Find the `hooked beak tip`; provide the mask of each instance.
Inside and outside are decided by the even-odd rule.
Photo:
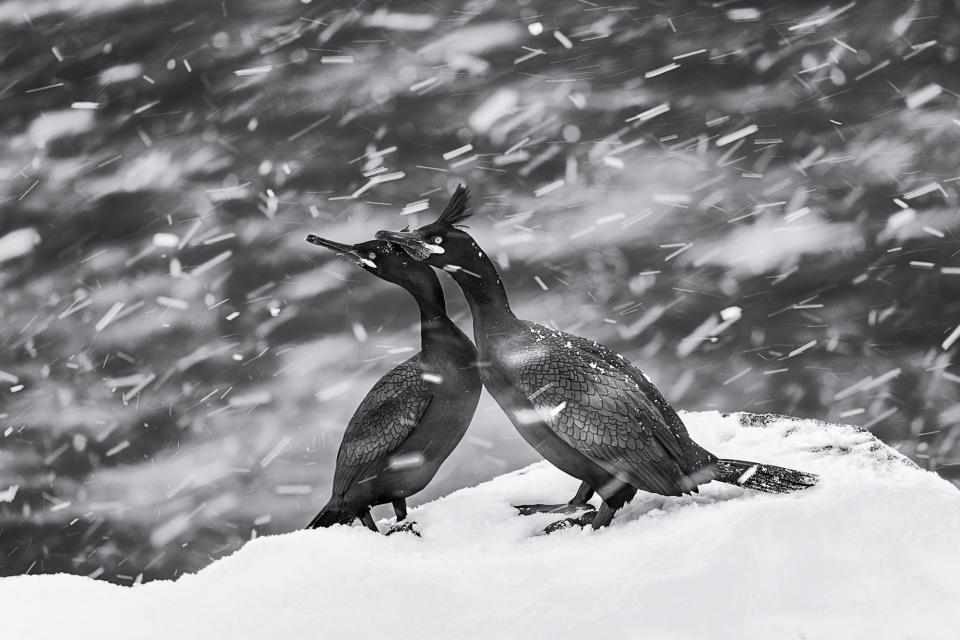
[[[339,243],[319,237],[314,234],[308,234],[306,238],[306,242],[332,250],[339,254],[349,258],[360,266],[365,266],[371,268],[377,268],[376,263],[365,257],[353,246]]]
[[[309,243],[343,254],[354,254],[356,251],[354,247],[323,238],[313,234],[308,234],[305,239]]]
[[[377,239],[390,242],[398,246],[412,258],[418,261],[422,261],[428,258],[433,252],[427,243],[414,232],[397,232],[382,230],[377,232],[376,237]]]

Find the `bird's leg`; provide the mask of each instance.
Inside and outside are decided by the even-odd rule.
[[[407,516],[407,508],[406,503],[404,498],[400,498],[392,501],[392,505],[396,515],[396,521],[399,522],[403,521]]]
[[[597,512],[591,523],[592,528],[596,530],[607,526],[611,523],[615,513],[614,509],[612,508],[604,501]]]
[[[401,498],[392,502],[396,515],[396,523],[387,531],[385,535],[389,536],[396,533],[407,532],[411,533],[418,537],[422,536],[417,528],[417,522],[406,520],[407,514],[407,509],[405,499]]]
[[[586,482],[582,482],[575,495],[571,500],[564,504],[540,504],[514,505],[521,515],[530,515],[536,513],[574,513],[586,509],[594,509],[588,502],[594,492],[591,486]]]
[[[363,525],[372,531],[379,533],[379,530],[375,522],[372,517],[370,509],[368,508],[361,512],[358,517],[359,517]]]
[[[589,502],[588,502],[595,492],[587,482],[582,482],[576,494],[567,504],[571,506],[590,507]]]

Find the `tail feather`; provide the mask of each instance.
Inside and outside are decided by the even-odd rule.
[[[350,524],[358,516],[351,510],[347,509],[341,500],[331,499],[311,521],[307,526],[308,529],[325,528],[338,524]]]
[[[721,459],[716,462],[717,472],[714,479],[718,481],[768,493],[787,493],[801,490],[814,486],[819,480],[818,475],[781,467],[740,460]]]

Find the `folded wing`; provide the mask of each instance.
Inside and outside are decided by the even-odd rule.
[[[427,384],[423,379],[419,354],[394,368],[378,381],[363,400],[348,425],[339,449],[333,491],[334,495],[341,495],[352,486],[370,476],[379,464],[400,446],[412,432],[423,416],[432,398]]]
[[[667,424],[661,411],[631,376],[613,367],[594,355],[577,347],[570,339],[544,331],[541,340],[514,353],[511,357],[510,380],[527,395],[541,419],[566,443],[614,475],[638,488],[668,495],[676,495],[695,489],[695,484],[683,469],[683,447]]]

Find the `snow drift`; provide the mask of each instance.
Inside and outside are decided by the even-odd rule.
[[[694,496],[668,499],[641,493],[605,530],[567,530],[548,536],[535,535],[557,515],[518,516],[510,504],[567,500],[578,483],[543,462],[450,495],[411,511],[424,536],[378,536],[358,526],[299,532],[253,540],[238,552],[176,582],[154,582],[130,588],[70,575],[22,576],[0,580],[4,639],[113,637],[162,638],[382,637],[447,638],[876,638],[945,637],[957,625],[952,612],[960,596],[960,492],[937,475],[921,470],[863,430],[779,417],[705,412],[683,415],[694,437],[718,455],[767,462],[819,473],[822,483],[810,490],[788,495],[766,495],[712,482]]]

